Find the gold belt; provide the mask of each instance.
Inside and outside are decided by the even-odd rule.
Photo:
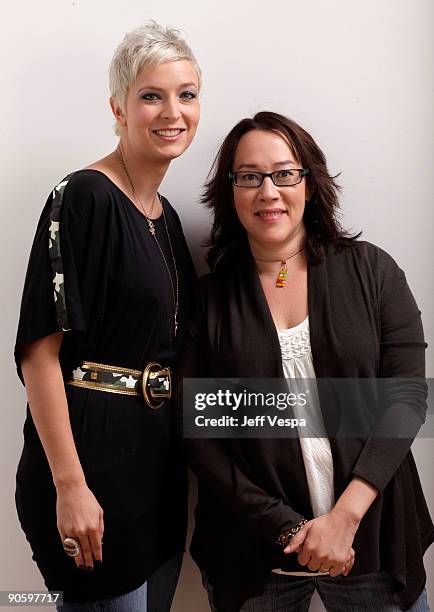
[[[147,405],[153,409],[159,408],[166,399],[170,399],[172,395],[172,379],[170,367],[163,367],[159,364],[154,362],[149,363],[143,371],[85,361],[81,361],[78,367],[74,369],[66,384],[84,388],[126,395],[143,396]]]

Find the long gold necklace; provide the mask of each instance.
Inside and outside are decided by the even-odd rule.
[[[155,227],[153,221],[148,215],[139,197],[136,189],[129,173],[122,153],[119,146],[115,151],[128,180],[133,197],[137,200],[147,222],[150,234],[152,235],[160,252],[166,268],[171,284],[174,309],[174,338],[177,334],[179,302],[179,281],[176,261],[170,235],[167,224],[164,208],[163,201],[159,193],[157,191],[157,195],[161,204],[163,220],[172,258],[175,275],[175,285],[174,285],[171,272],[167,261],[161,246],[157,239]],[[154,204],[154,201],[151,208],[151,215]]]
[[[301,249],[284,259],[271,260],[254,258],[255,261],[264,262],[280,262],[281,266],[275,283],[275,286],[280,288],[285,287],[286,282],[288,274],[287,263],[288,260],[294,257],[305,249]],[[274,275],[268,275],[273,277]]]

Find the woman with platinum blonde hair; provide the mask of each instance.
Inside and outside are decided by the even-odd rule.
[[[110,68],[111,104],[119,142],[115,150],[102,159],[65,177],[52,191],[43,210],[33,244],[25,283],[15,350],[17,370],[29,396],[23,450],[18,469],[16,499],[20,521],[48,590],[63,591],[63,610],[169,611],[175,589],[184,551],[186,519],[186,477],[176,449],[171,404],[171,372],[183,341],[195,274],[177,213],[158,190],[171,161],[181,155],[193,141],[200,115],[199,97],[201,74],[194,55],[177,30],[165,28],[152,21],[126,35],[114,54]]]

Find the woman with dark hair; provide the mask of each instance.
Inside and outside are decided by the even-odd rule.
[[[420,314],[402,272],[392,258],[381,249],[346,233],[337,221],[338,187],[327,168],[325,157],[311,136],[294,122],[276,113],[264,112],[239,122],[223,141],[202,201],[215,213],[207,257],[212,273],[201,279],[196,307],[185,347],[182,374],[187,378],[284,379],[308,379],[313,381],[306,432],[294,438],[185,438],[187,460],[198,478],[199,492],[192,554],[201,569],[213,611],[306,611],[316,587],[328,611],[375,610],[427,611],[423,554],[434,538],[434,532],[410,449],[413,438],[424,419],[426,391],[424,379],[424,342]],[[391,386],[388,407],[366,435],[334,437],[336,414],[330,414],[320,391],[321,379],[383,379],[412,378],[412,387]],[[413,414],[412,428],[403,439],[394,428],[409,411]]]

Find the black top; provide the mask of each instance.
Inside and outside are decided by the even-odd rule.
[[[167,200],[162,201],[179,277],[178,336],[173,336],[174,304],[172,287],[166,266],[145,218],[126,195],[103,173],[93,170],[81,170],[66,178],[49,197],[41,215],[32,249],[25,283],[15,350],[18,371],[20,375],[20,352],[24,344],[66,329],[59,358],[65,377],[83,360],[141,370],[151,361],[173,367],[185,334],[185,322],[192,298],[195,273],[178,216]],[[17,504],[21,522],[48,587],[65,591],[65,599],[93,599],[120,594],[139,586],[159,564],[184,546],[185,516],[183,505],[185,482],[182,470],[178,471],[174,455],[171,402],[167,402],[158,410],[149,409],[141,397],[127,396],[73,387],[65,385],[73,434],[88,484],[103,507],[105,522],[103,564],[88,577],[86,572],[71,571],[71,562],[58,548],[52,480],[47,461],[29,410],[24,429],[25,442],[17,479]],[[158,240],[163,250],[175,284],[175,274],[163,216],[154,221]],[[178,508],[169,538],[166,513],[168,499]],[[59,195],[63,192],[60,209],[53,215]]]
[[[185,317],[192,294],[191,288],[193,268],[178,216],[167,200],[164,200],[164,209],[178,268],[183,276],[180,280],[179,317],[181,324],[177,339],[173,339],[173,297],[166,267],[156,244],[149,231],[146,219],[127,196],[103,173],[93,170],[83,170],[75,173],[69,180],[63,196],[60,218],[61,254],[63,262],[68,326],[72,332],[65,335],[60,357],[65,374],[81,359],[141,370],[151,360],[172,364],[183,338]],[[59,331],[53,292],[53,276],[48,247],[52,201],[51,194],[42,212],[31,253],[24,289],[15,351],[17,356],[23,344]],[[154,223],[158,240],[163,249],[174,280],[173,265],[162,215]]]
[[[324,262],[308,267],[308,304],[313,362],[317,378],[413,378],[415,383],[410,392],[400,393],[391,388],[391,402],[379,425],[390,427],[390,439],[379,438],[374,431],[368,439],[332,438],[333,422],[323,409],[323,415],[331,446],[334,469],[334,491],[336,500],[356,474],[378,487],[380,494],[362,520],[353,544],[356,554],[352,575],[386,570],[396,577],[396,601],[405,608],[417,598],[425,583],[422,555],[434,538],[434,532],[410,449],[411,439],[397,437],[394,414],[410,414],[413,429],[415,420],[422,424],[426,407],[426,386],[424,380],[424,342],[420,314],[401,270],[387,253],[367,242],[355,242],[339,250],[326,253]],[[212,584],[217,606],[236,611],[245,600],[260,594],[272,568],[281,567],[289,571],[306,570],[297,563],[296,554],[285,556],[271,542],[278,534],[306,517],[313,517],[300,445],[298,439],[186,439],[184,443],[189,464],[198,477],[199,493],[192,553]],[[196,308],[182,359],[182,374],[187,377],[272,378],[283,377],[280,346],[273,320],[250,254],[240,252],[233,260],[231,268],[203,277],[200,282]]]

